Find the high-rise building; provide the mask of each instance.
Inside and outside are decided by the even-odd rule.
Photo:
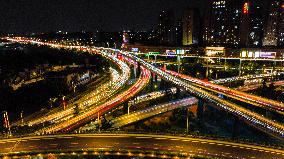
[[[203,40],[206,45],[225,46],[233,47],[246,46],[261,46],[262,42],[263,28],[263,11],[261,6],[262,0],[256,0],[254,1],[250,0],[208,0],[207,5],[208,4],[205,15],[204,31]]]
[[[280,13],[281,9],[281,5],[280,1],[282,0],[270,0],[269,12],[267,17],[265,31],[264,35],[263,44],[265,46],[277,46],[279,38],[279,33],[281,37],[281,35],[283,35],[283,31],[282,34],[278,31],[280,31],[282,27],[280,26],[281,20],[281,18],[280,18],[283,13]]]
[[[204,44],[208,45],[212,45],[219,46],[217,45],[228,46],[234,46],[239,45],[240,39],[239,37],[240,33],[240,26],[241,8],[241,4],[240,0],[208,0],[206,8],[207,12],[205,13],[204,32],[203,38]]]
[[[186,9],[183,14],[182,23],[183,21],[183,26],[182,35],[183,33],[182,43],[183,45],[187,45],[198,44],[199,40],[199,30],[200,26],[199,19],[200,19],[198,10],[196,9]]]
[[[173,44],[174,42],[174,15],[173,11],[161,11],[160,15],[159,16],[158,33],[160,44],[164,44],[168,45],[169,44]]]
[[[183,24],[182,20],[178,20],[176,23],[174,30],[174,44],[178,46],[181,45],[182,45],[183,33]]]
[[[278,40],[278,46],[283,47],[284,45],[284,0],[282,0],[280,8],[280,16],[279,20],[278,35],[279,35]]]
[[[258,47],[262,46],[263,28],[263,24],[264,18],[263,9],[261,5],[260,1],[255,1],[245,0],[242,5],[241,25],[240,26],[240,45],[244,47]]]

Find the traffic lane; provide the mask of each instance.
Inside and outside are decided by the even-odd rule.
[[[37,151],[56,150],[85,149],[90,149],[94,148],[97,149],[101,148],[122,149],[136,149],[156,151],[164,150],[167,151],[182,152],[186,152],[191,154],[195,154],[233,158],[243,158],[272,159],[278,159],[284,157],[284,151],[273,151],[254,146],[249,146],[237,144],[233,144],[228,142],[219,142],[211,140],[200,139],[186,138],[169,137],[161,136],[144,136],[122,135],[82,135],[78,136],[64,136],[36,138],[24,138],[16,145],[12,150],[12,152]],[[0,145],[1,149],[0,152],[2,153],[9,152],[12,148],[1,141]],[[9,148],[9,151],[5,151],[5,148]]]
[[[20,140],[16,139],[8,139],[6,140],[0,140],[0,153],[5,152],[3,153],[7,153],[9,152],[13,149],[16,144],[18,144],[18,141]]]

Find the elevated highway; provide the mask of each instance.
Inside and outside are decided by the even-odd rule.
[[[196,98],[192,97],[191,98],[187,98],[179,100],[174,101],[167,103],[157,105],[143,110],[134,112],[128,115],[128,114],[121,116],[110,121],[110,124],[111,122],[113,128],[119,128],[130,124],[135,122],[149,118],[175,109],[177,108],[189,106],[196,104],[197,104],[198,100]]]
[[[138,62],[152,72],[155,73],[165,80],[173,83],[178,86],[183,88],[190,93],[195,96],[208,102],[213,104],[214,105],[218,108],[224,110],[233,114],[237,116],[245,122],[254,127],[262,131],[279,139],[284,140],[284,125],[271,120],[263,116],[253,112],[240,106],[223,99],[201,88],[195,86],[190,82],[184,80],[180,78],[170,74],[146,62],[140,58],[130,53],[125,52],[121,52],[121,55],[122,54],[129,57]]]

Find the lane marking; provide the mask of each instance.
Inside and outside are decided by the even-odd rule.
[[[164,140],[168,138],[166,138],[154,138],[158,140]]]
[[[80,143],[75,142],[77,143],[73,142],[72,141],[71,145],[78,145]]]

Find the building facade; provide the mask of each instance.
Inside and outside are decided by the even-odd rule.
[[[282,28],[279,26],[281,21],[280,18],[281,17],[280,13],[281,5],[280,0],[271,0],[269,4],[270,4],[269,9],[268,15],[266,21],[267,22],[266,24],[264,36],[263,43],[264,46],[277,46],[279,38],[279,33],[281,34],[279,29]]]
[[[203,40],[206,45],[215,46],[240,47],[240,46],[247,47],[256,47],[262,45],[263,27],[263,11],[259,1],[239,0],[207,0],[207,6],[205,16]]]
[[[242,3],[242,9],[241,24],[240,29],[241,27],[240,34],[240,46],[245,47],[262,47],[263,31],[264,15],[262,6],[260,2],[261,1],[251,1],[247,0]]]
[[[174,43],[174,12],[169,10],[170,11],[161,11],[159,16],[158,33],[159,40],[160,44],[165,45],[169,45]]]
[[[199,33],[200,25],[199,20],[200,18],[199,13],[197,9],[186,9],[183,14],[182,23],[183,21],[182,30],[182,44],[185,45],[189,45],[198,44],[199,42]]]
[[[240,33],[241,11],[241,5],[242,3],[238,0],[207,0],[207,4],[208,4],[205,10],[207,11],[205,14],[204,31],[203,40],[206,45],[219,46],[235,46],[240,44],[240,36],[239,38]]]

